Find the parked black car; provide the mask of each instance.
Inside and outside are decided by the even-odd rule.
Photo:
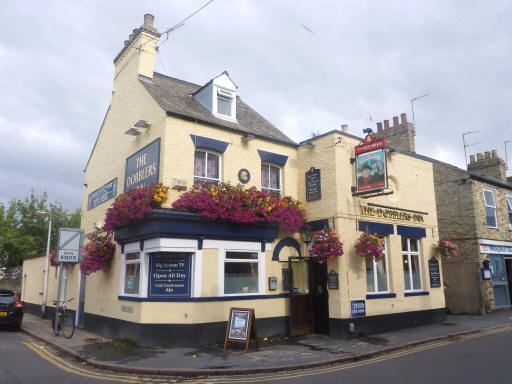
[[[18,300],[17,295],[13,291],[9,290],[0,289],[0,325],[9,325],[16,330],[20,329],[22,324],[23,312],[24,304]]]

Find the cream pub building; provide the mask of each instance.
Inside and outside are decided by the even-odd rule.
[[[169,201],[134,224],[115,231],[117,249],[109,271],[83,276],[77,266],[71,268],[66,286],[67,296],[78,298],[69,305],[75,311],[79,325],[108,337],[129,337],[147,345],[195,345],[223,340],[229,307],[254,308],[259,335],[326,333],[340,337],[355,336],[444,320],[445,304],[440,263],[434,259],[433,245],[438,239],[438,233],[432,164],[414,153],[413,127],[402,114],[402,122],[379,127],[376,137],[388,139],[388,146],[380,148],[385,168],[370,162],[374,174],[384,175],[387,184],[375,193],[360,193],[355,188],[361,183],[356,174],[355,147],[361,145],[362,138],[347,133],[346,127],[297,143],[289,138],[245,103],[238,95],[238,88],[226,71],[201,86],[154,72],[156,46],[160,35],[153,25],[153,16],[145,15],[143,25],[134,31],[114,61],[115,70],[111,101],[85,170],[82,228],[89,234],[102,226],[106,211],[116,195],[138,186],[159,181],[170,187]],[[271,225],[243,225],[206,220],[197,214],[171,210],[171,205],[187,188],[204,181],[209,183],[230,182],[294,197],[304,202],[308,222],[312,229],[334,228],[344,245],[344,255],[321,265],[308,257],[307,246],[298,234],[290,235]],[[23,296],[29,310],[40,310],[44,257],[25,261]],[[355,255],[354,244],[363,232],[377,233],[385,239],[385,260],[378,262]],[[168,293],[156,281],[163,263],[168,272],[184,274],[186,284]],[[48,297],[56,297],[56,282],[51,272]]]

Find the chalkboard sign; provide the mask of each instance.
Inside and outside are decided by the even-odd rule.
[[[177,297],[190,297],[190,277],[191,265],[190,260],[191,258],[189,253],[163,253],[154,253],[150,254],[150,261],[149,296],[154,297],[168,296]]]
[[[246,344],[246,352],[248,351],[250,340],[253,336],[257,348],[257,335],[254,309],[250,308],[230,308],[229,317],[227,326],[224,346],[224,350],[226,350],[228,341]]]
[[[339,289],[339,282],[338,273],[333,270],[331,270],[327,276],[328,277],[327,284],[327,288],[330,289]]]
[[[320,169],[315,169],[313,166],[310,170],[305,173],[306,187],[306,201],[312,201],[321,199],[321,180]]]
[[[353,300],[355,301],[351,301],[351,313],[352,317],[359,317],[366,316],[365,305],[365,300]]]
[[[438,260],[434,258],[431,258],[428,262],[429,270],[430,284],[431,288],[439,287],[441,286],[441,282],[439,264]]]

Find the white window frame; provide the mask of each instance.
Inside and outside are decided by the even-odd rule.
[[[387,290],[383,291],[378,291],[378,283],[377,268],[377,262],[373,259],[372,258],[373,268],[373,275],[374,285],[375,289],[377,289],[376,291],[368,291],[368,287],[367,290],[367,294],[370,295],[376,295],[386,293],[390,293],[389,271],[388,257],[387,236],[378,236],[381,237],[384,241],[384,260],[386,268],[386,274]]]
[[[213,112],[216,117],[227,120],[236,121],[236,93],[227,89],[217,86],[213,88],[214,93],[213,96],[214,100],[212,108]],[[231,114],[227,115],[219,112],[218,109],[218,98],[231,102]]]
[[[421,242],[419,238],[414,238],[410,237],[402,236],[402,239],[406,238],[407,242],[408,250],[406,251],[402,250],[401,255],[402,253],[402,271],[403,269],[403,256],[407,256],[408,258],[409,277],[410,287],[413,287],[413,278],[412,271],[411,256],[418,256],[418,261],[420,277],[420,288],[406,289],[405,286],[405,274],[404,277],[404,292],[421,292],[423,289],[423,277],[421,251]],[[411,251],[410,240],[414,240],[417,241],[418,251]]]
[[[508,210],[509,224],[509,230],[512,230],[512,195],[506,195],[507,206]]]
[[[136,297],[144,297],[143,286],[144,288],[143,280],[147,281],[147,263],[145,263],[145,257],[144,253],[139,248],[138,243],[134,243],[130,244],[127,244],[122,255],[121,273],[119,291],[119,296]],[[138,294],[126,293],[125,292],[126,268],[128,264],[139,264],[139,281]],[[126,260],[126,255],[131,253],[139,253],[139,258],[135,260]]]
[[[213,151],[201,148],[196,148],[194,152],[194,169],[193,173],[194,173],[193,177],[194,179],[193,183],[195,186],[195,182],[196,178],[201,180],[202,181],[206,181],[208,184],[208,181],[214,181],[218,184],[217,185],[221,183],[222,177],[222,169],[221,165],[222,161],[222,156],[220,153]],[[208,176],[208,158],[209,154],[214,154],[212,155],[218,156],[218,161],[219,179],[210,178],[206,176],[207,174]],[[195,175],[195,160],[196,152],[203,152],[205,153],[205,177]]]
[[[265,252],[261,252],[261,243],[257,242],[241,242],[233,241],[211,240],[205,240],[203,246],[205,248],[217,248],[219,253],[218,274],[218,296],[225,297],[240,297],[266,294],[266,287],[265,283],[266,273],[266,267]],[[224,291],[224,267],[226,260],[226,252],[253,252],[258,254],[258,260],[253,261],[258,263],[258,292],[247,293],[225,294]],[[228,262],[237,262],[237,259],[228,259]],[[240,259],[239,262],[247,262],[250,260],[244,259]]]
[[[280,188],[276,189],[268,187],[264,187],[263,184],[262,173],[261,176],[261,190],[265,192],[272,193],[277,193],[282,196],[283,192],[283,184],[282,171],[282,167],[277,165],[273,163],[262,162],[260,167],[267,166],[269,167],[269,185],[270,183],[270,167],[278,168],[279,172],[279,184]]]
[[[498,227],[498,223],[496,205],[496,199],[493,190],[485,189],[483,189],[483,193],[484,207],[487,208],[492,208],[494,212],[494,215],[496,226],[489,226],[487,222],[487,213],[485,212],[486,221],[486,225],[488,228],[492,228],[497,229]],[[489,192],[493,195],[492,196],[494,202],[494,205],[488,205],[485,196],[485,192]]]

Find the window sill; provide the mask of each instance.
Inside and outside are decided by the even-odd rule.
[[[429,292],[427,291],[412,291],[410,292],[405,292],[404,295],[405,297],[414,296],[418,296],[429,295]]]
[[[367,300],[374,299],[395,298],[396,298],[396,294],[394,293],[367,293],[366,298]]]

